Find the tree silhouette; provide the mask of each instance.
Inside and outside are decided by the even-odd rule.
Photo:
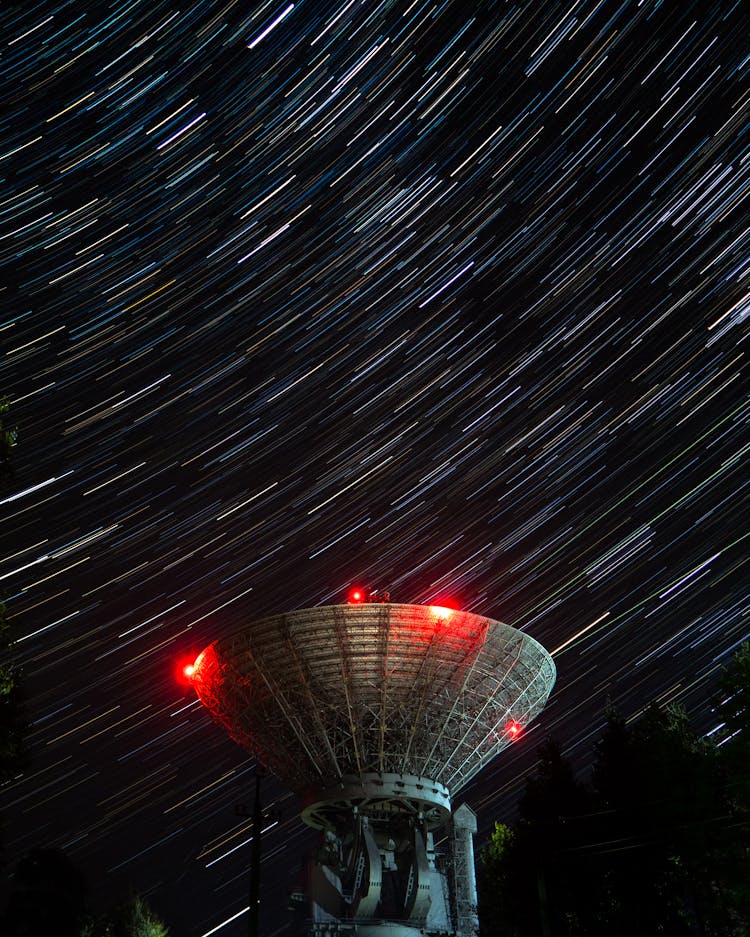
[[[721,784],[716,748],[691,732],[685,710],[676,706],[661,708],[651,705],[632,729],[625,726],[620,718],[612,713],[598,746],[593,778],[596,792],[606,812],[601,815],[610,841],[615,846],[610,855],[606,887],[611,913],[611,925],[617,933],[635,930],[641,933],[706,934],[706,916],[712,903],[710,859],[718,847],[712,835],[722,815]]]
[[[750,932],[750,828],[750,643],[744,642],[724,670],[719,681],[716,710],[723,724],[719,733],[719,750],[722,767],[725,773],[727,797],[731,820],[725,832],[726,847],[721,858],[722,896],[727,914],[737,927],[747,926],[745,933]]]
[[[634,934],[673,937],[744,937],[750,933],[750,842],[748,838],[750,752],[750,646],[743,646],[722,676],[717,709],[724,721],[722,732],[706,740],[692,730],[685,710],[678,706],[649,706],[637,720],[627,722],[614,712],[608,711],[604,728],[595,746],[591,784],[581,784],[556,742],[544,743],[535,772],[527,779],[517,822],[511,827],[498,824],[477,868],[481,937],[626,937]]]
[[[0,931],[6,937],[45,937],[50,934],[59,937],[78,937],[85,920],[86,884],[82,875],[61,849],[34,849],[18,863],[13,878],[13,887]]]
[[[527,779],[525,791],[520,803],[520,817],[513,830],[498,823],[488,848],[482,853],[478,881],[482,937],[524,937],[528,934],[559,937],[597,931],[597,902],[591,898],[597,889],[594,860],[584,850],[593,804],[591,792],[576,780],[573,770],[556,741],[548,740],[539,748],[540,759],[534,774]]]
[[[733,801],[739,809],[750,810],[750,772],[746,769],[750,761],[750,642],[744,642],[724,670],[719,680],[719,690],[716,703],[716,710],[723,723],[721,731],[721,750],[723,759],[731,778]]]

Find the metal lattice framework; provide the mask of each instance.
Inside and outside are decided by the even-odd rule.
[[[430,778],[455,793],[512,740],[506,728],[512,720],[524,726],[543,708],[556,678],[551,657],[535,640],[508,625],[470,613],[429,606],[397,604],[329,605],[260,619],[238,633],[212,643],[197,659],[193,685],[215,720],[297,792],[331,788],[346,778],[391,774]]]

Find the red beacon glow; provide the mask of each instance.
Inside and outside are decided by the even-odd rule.
[[[438,620],[446,622],[450,620],[457,608],[457,604],[453,599],[446,597],[442,597],[438,599],[438,603],[429,606],[431,614]]]
[[[512,720],[506,724],[506,732],[508,736],[512,739],[516,739],[520,735],[522,728],[520,724],[516,720]]]
[[[348,597],[348,604],[362,604],[365,600],[365,591],[359,587],[353,587],[349,590]]]
[[[204,653],[200,653],[194,661],[184,657],[176,663],[175,674],[177,682],[185,686],[192,686],[198,677],[199,666]]]

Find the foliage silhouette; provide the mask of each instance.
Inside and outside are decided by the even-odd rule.
[[[18,863],[13,878],[13,887],[3,921],[1,931],[5,937],[46,937],[51,934],[57,937],[79,937],[86,918],[85,910],[87,889],[84,878],[63,851],[58,849],[34,849]]]
[[[634,934],[685,937],[745,937],[750,931],[750,843],[748,839],[748,775],[750,771],[750,646],[743,646],[721,677],[718,710],[725,723],[719,744],[695,734],[682,707],[650,705],[635,721],[627,722],[611,710],[595,747],[590,784],[580,783],[556,741],[547,741],[540,749],[537,769],[527,780],[517,822],[511,827],[498,823],[481,857],[478,874],[481,937],[628,937]]]

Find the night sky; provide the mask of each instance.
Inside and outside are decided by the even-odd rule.
[[[709,706],[718,671],[748,634],[746,320],[750,303],[747,19],[741,2],[470,3],[466,1],[114,2],[4,3],[0,15],[0,335],[0,383],[19,428],[15,480],[2,491],[2,580],[29,698],[31,762],[0,798],[9,861],[35,846],[61,846],[89,878],[95,906],[135,888],[146,893],[179,937],[200,937],[246,907],[249,822],[234,806],[251,800],[253,763],[212,722],[174,670],[208,643],[265,614],[340,601],[352,581],[387,589],[400,602],[454,601],[527,631],[556,655],[558,684],[542,717],[462,794],[480,813],[480,842],[495,817],[509,816],[538,742],[552,732],[584,771],[608,700],[630,717],[652,699],[686,704],[702,732],[716,728]],[[297,801],[269,778],[265,799],[282,813],[264,841],[265,915],[270,934],[310,838],[296,818]],[[247,927],[243,915],[216,932],[235,937]]]

